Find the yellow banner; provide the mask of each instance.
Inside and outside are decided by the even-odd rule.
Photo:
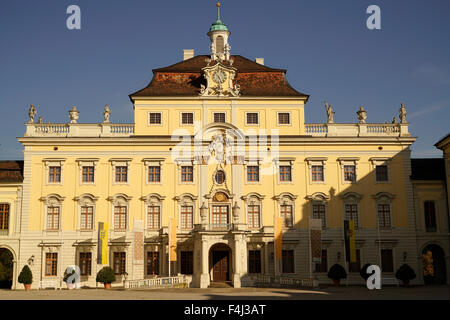
[[[99,236],[98,243],[100,256],[99,263],[103,265],[107,265],[109,264],[108,259],[108,240],[109,242],[108,236],[109,224],[107,223],[99,223]]]
[[[170,234],[169,239],[170,261],[177,261],[177,220],[174,218],[168,218],[170,219],[169,226],[169,232]]]
[[[278,217],[275,217],[274,235],[275,247],[275,255],[276,259],[282,259],[282,232],[283,222],[282,218]]]

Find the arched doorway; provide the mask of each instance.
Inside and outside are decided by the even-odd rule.
[[[5,248],[0,248],[0,289],[12,289],[14,270],[14,258],[13,253],[9,250]]]
[[[217,244],[212,246],[209,253],[209,263],[211,274],[211,282],[225,282],[230,281],[231,277],[231,250],[229,246],[225,244]]]
[[[422,254],[422,262],[423,268],[422,270],[425,284],[447,284],[447,278],[445,260],[445,254],[443,249],[439,245],[433,244],[429,244],[423,249]]]

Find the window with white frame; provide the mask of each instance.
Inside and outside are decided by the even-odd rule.
[[[370,159],[370,160],[372,164],[372,169],[374,172],[375,183],[390,183],[390,158],[384,158],[374,157]]]
[[[190,194],[184,194],[178,197],[175,197],[175,199],[178,203],[179,211],[179,221],[180,221],[179,225],[181,230],[192,230],[194,223],[195,202],[197,199],[197,197]]]
[[[259,113],[257,112],[247,112],[246,115],[246,125],[258,125],[259,123]]]
[[[162,113],[160,112],[149,112],[148,117],[149,115],[149,124],[152,125],[161,125],[162,123]]]
[[[75,200],[78,201],[79,211],[79,230],[84,231],[90,231],[94,230],[94,224],[95,202],[99,199],[90,194],[84,194],[79,197],[76,197]]]
[[[114,224],[114,231],[123,231],[127,230],[129,224],[128,220],[129,216],[128,217],[129,211],[129,201],[133,198],[124,194],[117,194],[107,199],[112,202],[113,215],[112,220]]]
[[[146,184],[161,184],[162,182],[162,165],[165,160],[164,158],[147,158],[143,160],[145,168]]]
[[[162,203],[165,197],[155,193],[153,193],[141,198],[145,202],[146,212],[146,228],[149,230],[159,230],[161,227]]]
[[[190,125],[194,123],[194,113],[192,112],[182,112],[181,115],[181,124],[184,125]]]
[[[246,206],[247,210],[247,222],[248,228],[253,229],[259,229],[262,225],[261,221],[262,203],[264,196],[257,193],[251,193],[247,195],[240,198],[245,201]]]
[[[96,181],[97,165],[99,159],[77,159],[78,164],[79,168],[79,174],[80,184],[86,184],[90,185],[95,184]]]
[[[357,163],[359,160],[359,158],[339,158],[338,161],[340,162],[341,170],[342,183],[345,184],[357,183]]]
[[[381,192],[374,196],[376,201],[377,219],[379,229],[390,229],[393,227],[392,206],[393,200],[395,196],[389,193],[385,192]]]
[[[294,228],[295,214],[294,216],[295,210],[295,199],[298,197],[288,193],[282,193],[281,195],[273,197],[278,203],[279,213],[279,217],[282,218],[283,226],[284,229],[289,229]]]
[[[128,184],[129,182],[129,172],[131,159],[111,159],[112,166],[113,170],[113,184]]]
[[[214,123],[225,123],[226,121],[226,113],[224,112],[215,112],[214,111],[213,116]]]
[[[45,215],[46,213],[45,221],[45,225],[44,229],[47,231],[60,231],[61,221],[62,204],[65,198],[60,196],[56,194],[52,194],[41,198],[41,201],[43,201],[45,206]]]
[[[362,195],[354,192],[348,192],[341,196],[343,200],[344,210],[344,220],[352,220],[354,221],[354,225],[356,229],[360,227],[360,222],[359,207],[360,199],[362,199]]]
[[[290,112],[278,112],[277,115],[278,125],[290,125],[291,123],[291,116]]]
[[[325,182],[325,164],[327,160],[327,158],[321,157],[314,157],[312,158],[306,158],[306,161],[308,165],[309,175],[309,180],[310,184],[324,184]]]
[[[311,208],[311,218],[316,219],[321,219],[322,227],[324,231],[327,227],[327,221],[328,201],[330,200],[330,196],[320,192],[318,192],[306,197],[310,200]]]
[[[45,168],[46,174],[46,184],[50,185],[52,184],[61,185],[63,182],[63,170],[65,159],[44,159]]]

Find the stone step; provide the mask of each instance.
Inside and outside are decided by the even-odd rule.
[[[207,287],[210,288],[231,288],[233,287],[231,283],[232,282],[211,282],[209,286]]]

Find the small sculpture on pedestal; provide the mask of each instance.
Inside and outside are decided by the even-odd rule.
[[[325,101],[325,106],[327,114],[328,123],[332,124],[333,122],[334,124],[334,115],[335,113],[332,108],[332,105],[330,105],[326,102]]]
[[[29,119],[28,123],[34,123],[35,121],[35,116],[37,112],[35,107],[32,103],[29,110]]]
[[[407,123],[406,118],[406,116],[407,114],[405,105],[402,102],[401,107],[399,110],[399,115],[400,123],[405,124],[403,123]]]
[[[367,113],[361,105],[359,111],[357,111],[357,116],[360,124],[365,124],[366,122],[367,117]]]
[[[40,117],[38,119],[38,124],[43,124],[44,122],[43,123],[43,119],[44,118]]]
[[[397,124],[398,122],[396,117],[394,115],[393,121],[392,119],[392,124]]]
[[[239,223],[240,213],[240,208],[237,203],[236,201],[232,209],[233,215],[233,223],[237,224]]]
[[[109,104],[106,104],[104,110],[104,122],[102,123],[108,123],[110,122],[109,118],[111,113],[111,111],[108,105]]]
[[[69,117],[71,121],[69,122],[75,124],[79,118],[79,112],[76,108],[76,106],[72,106],[74,107],[69,111]]]

